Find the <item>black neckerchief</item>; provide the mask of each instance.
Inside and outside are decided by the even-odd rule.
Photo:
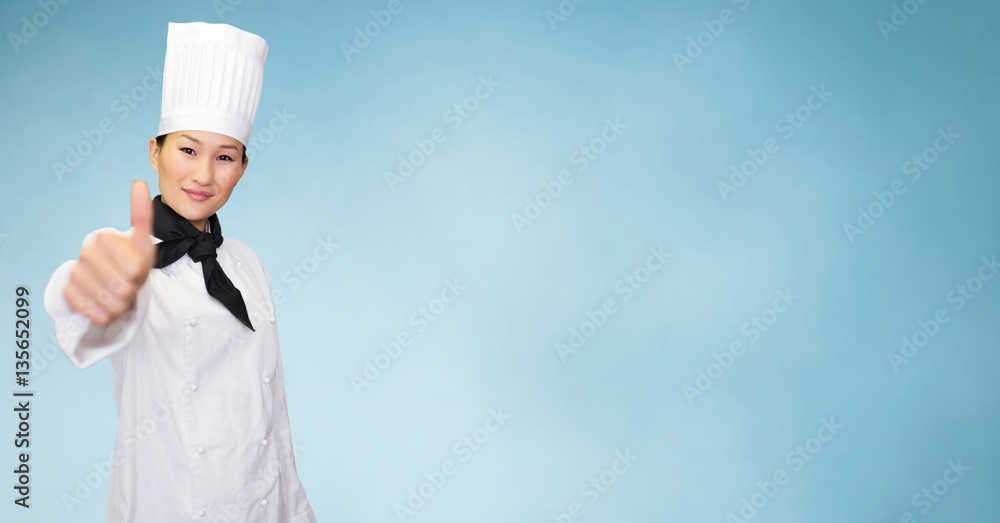
[[[224,242],[217,214],[208,217],[210,232],[202,232],[161,200],[161,195],[157,195],[153,200],[154,213],[153,226],[153,235],[162,241],[156,245],[156,257],[155,268],[162,268],[167,266],[188,254],[194,262],[201,262],[206,288],[209,294],[221,303],[238,319],[254,332],[242,295],[217,263],[217,249]]]

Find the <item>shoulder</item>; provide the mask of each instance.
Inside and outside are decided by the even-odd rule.
[[[237,239],[229,237],[224,237],[222,245],[220,248],[236,259],[257,266],[263,270],[263,263],[253,248],[243,242]]]
[[[270,278],[266,268],[262,260],[252,248],[241,241],[230,237],[225,237],[219,250],[220,255],[224,255],[230,259],[230,262],[235,263],[237,267],[242,267],[245,274],[251,276],[254,281],[260,286],[265,289],[270,286]]]

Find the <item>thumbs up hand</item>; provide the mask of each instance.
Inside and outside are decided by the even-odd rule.
[[[153,209],[148,187],[144,181],[134,180],[131,187],[131,199],[130,210],[133,233],[130,244],[138,255],[145,268],[142,277],[143,281],[154,263],[156,250],[150,236],[152,235]]]
[[[146,182],[135,180],[131,188],[131,224],[134,232],[131,238],[107,231],[98,232],[93,242],[82,247],[77,264],[72,269],[64,295],[71,308],[87,316],[93,323],[106,326],[126,312],[134,308],[136,295],[146,279],[155,262],[155,246],[150,238],[153,219],[152,203]]]

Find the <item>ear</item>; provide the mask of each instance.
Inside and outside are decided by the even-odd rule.
[[[249,164],[249,157],[246,157],[245,161],[243,161],[241,167],[240,171],[239,176],[237,179],[238,182],[242,177],[242,176]],[[244,151],[243,155],[245,156],[246,152],[245,145],[244,147]]]
[[[150,139],[149,144],[149,158],[153,171],[158,173],[158,159],[160,152],[159,146],[157,144],[155,137]]]

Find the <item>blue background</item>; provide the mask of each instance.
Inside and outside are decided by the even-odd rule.
[[[107,480],[69,511],[65,500],[112,452],[117,424],[108,362],[80,372],[58,351],[40,297],[56,265],[77,256],[84,235],[103,226],[128,229],[128,184],[137,177],[156,187],[145,144],[156,132],[161,88],[144,77],[163,66],[167,22],[227,22],[265,37],[270,48],[254,137],[264,141],[220,217],[225,234],[251,245],[265,262],[275,289],[298,471],[320,522],[552,522],[578,502],[584,521],[735,521],[742,504],[780,469],[789,479],[747,522],[896,522],[909,511],[916,521],[996,521],[1000,480],[998,363],[1000,279],[989,281],[959,310],[949,294],[976,277],[983,259],[999,255],[997,115],[1000,108],[1000,3],[930,0],[885,36],[878,20],[891,21],[894,2],[733,2],[586,1],[553,23],[557,0],[493,2],[411,0],[354,55],[342,52],[388,0],[327,3],[223,0],[219,2],[68,2],[25,42],[10,40],[42,8],[36,1],[4,2],[0,8],[3,171],[0,206],[0,311],[13,323],[15,285],[29,285],[33,295],[32,509],[15,507],[11,488],[4,488],[0,521],[103,521]],[[395,507],[449,458],[458,470],[412,515],[400,518]],[[609,298],[618,310],[565,362],[555,348]],[[359,394],[351,380],[403,330],[415,340]],[[910,360],[893,368],[888,356],[941,308],[950,318]],[[391,187],[384,176],[437,128],[446,136],[411,176]],[[566,169],[574,179],[530,224],[518,228],[511,219]],[[717,185],[771,137],[779,148],[725,199]],[[455,279],[468,288],[421,332],[409,319]],[[511,417],[467,460],[453,446],[500,408]],[[615,285],[644,265],[655,246],[672,254],[626,301]],[[580,487],[609,468],[620,450],[637,460],[595,499]],[[628,126],[583,170],[574,153],[600,137],[609,117]],[[53,169],[106,117],[114,126],[68,173]],[[787,454],[807,444],[831,417],[843,427],[798,470]],[[922,490],[943,479],[950,459],[971,468],[935,503],[919,502]],[[0,420],[2,470],[15,467],[14,413],[6,406]],[[689,63],[676,61],[725,8],[732,16]],[[937,157],[915,182],[904,170],[914,155]],[[896,179],[906,187],[882,213],[874,202]],[[879,215],[862,234],[846,234],[845,224],[858,225],[860,207]],[[805,119],[788,140],[775,124],[797,110]],[[463,102],[477,108],[456,129],[445,111]],[[726,369],[711,366],[735,340],[745,349]],[[263,134],[276,110],[295,115],[281,131]],[[948,127],[959,136],[942,152],[925,152]],[[767,311],[785,289],[798,298],[779,315]],[[5,353],[1,383],[13,391],[14,355]],[[309,259],[327,237],[339,246],[328,260]],[[774,324],[756,336],[743,325],[762,314]],[[499,85],[481,99],[468,99],[490,75]],[[813,87],[833,94],[806,110]],[[718,376],[697,389],[699,371]],[[307,279],[293,277],[295,266],[308,268]],[[121,96],[136,97],[126,114]]]

